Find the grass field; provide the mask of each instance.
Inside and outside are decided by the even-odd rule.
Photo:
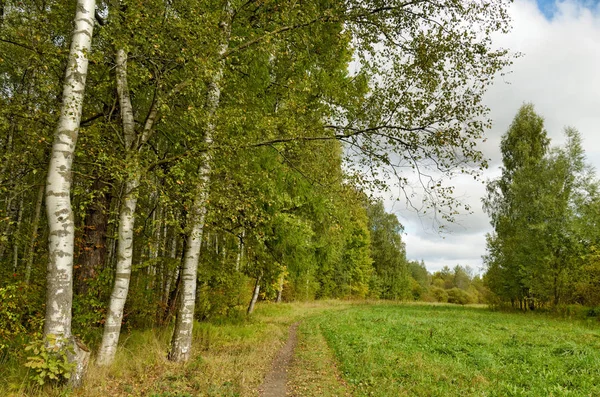
[[[304,329],[320,330],[334,354],[343,377],[353,396],[600,396],[600,329],[597,322],[588,324],[552,318],[544,315],[515,313],[499,313],[483,309],[451,306],[411,305],[375,305],[354,307],[337,313],[329,313],[307,320],[303,325]]]
[[[125,334],[114,365],[110,368],[99,368],[92,364],[84,387],[74,392],[48,387],[38,387],[26,380],[26,369],[21,366],[8,366],[9,362],[0,363],[0,396],[128,396],[177,397],[206,396],[254,397],[278,350],[286,340],[289,325],[301,320],[294,359],[288,373],[288,392],[294,397],[391,396],[600,396],[600,325],[599,321],[564,320],[536,313],[500,313],[481,308],[440,305],[379,303],[375,304],[330,301],[325,302],[259,305],[252,319],[223,320],[197,324],[195,329],[194,356],[186,365],[174,364],[166,360],[169,332],[146,330]]]

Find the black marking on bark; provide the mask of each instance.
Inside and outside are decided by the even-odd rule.
[[[59,216],[65,214],[69,215],[70,211],[68,208],[64,208],[60,210],[55,212],[54,215],[58,217]]]
[[[54,254],[59,257],[63,258],[64,257],[71,257],[72,255],[71,253],[64,251],[60,250],[56,250],[55,252],[54,250]]]
[[[120,331],[121,326],[119,325],[109,325],[111,326],[106,325],[104,326],[105,332],[116,332]],[[118,321],[120,323],[120,319],[117,319]]]
[[[46,193],[46,197],[52,196],[53,197],[69,197],[69,193],[67,192],[60,192],[48,191],[47,189]]]
[[[120,279],[124,279],[129,280],[131,276],[130,272],[120,272],[116,273],[116,278]]]

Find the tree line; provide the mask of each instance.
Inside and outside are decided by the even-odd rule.
[[[564,129],[565,145],[552,148],[542,117],[536,113],[533,104],[526,104],[521,107],[501,141],[502,163],[502,177],[487,183],[488,194],[483,201],[485,209],[490,216],[494,232],[487,236],[487,254],[484,259],[487,267],[485,280],[493,294],[494,302],[508,304],[525,310],[574,303],[591,306],[600,305],[599,266],[598,245],[600,241],[599,215],[600,209],[599,183],[593,168],[587,163],[580,133],[570,126]]]
[[[367,199],[362,190],[387,187],[392,179],[407,200],[415,200],[406,169],[419,174],[423,207],[451,221],[462,205],[452,197],[452,189],[428,171],[446,177],[456,172],[478,174],[487,164],[476,146],[490,122],[480,98],[496,73],[511,63],[509,52],[492,46],[491,35],[510,29],[505,1],[307,1],[103,1],[3,0],[0,6],[0,266],[3,301],[3,336],[38,335],[46,348],[64,352],[76,367],[71,382],[79,382],[90,350],[72,335],[78,335],[93,348],[98,365],[111,365],[123,327],[175,326],[168,358],[185,362],[191,352],[193,320],[228,314],[248,302],[249,313],[259,296],[281,300],[345,297],[406,298],[412,284],[396,217],[386,214],[381,203]]]

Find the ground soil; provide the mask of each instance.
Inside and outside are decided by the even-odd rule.
[[[271,371],[269,372],[260,388],[260,397],[282,397],[286,396],[286,386],[288,375],[288,371],[293,357],[297,339],[297,328],[299,324],[298,322],[293,324],[290,328],[288,340],[278,353],[273,363]]]

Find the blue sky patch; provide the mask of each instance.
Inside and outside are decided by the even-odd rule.
[[[547,19],[552,19],[553,16],[557,9],[555,0],[537,0],[537,5],[541,12],[545,15]]]
[[[549,20],[553,18],[557,10],[556,0],[536,0],[539,9],[545,16]],[[575,0],[576,2],[585,7],[594,10],[598,10],[599,8],[600,0]]]

